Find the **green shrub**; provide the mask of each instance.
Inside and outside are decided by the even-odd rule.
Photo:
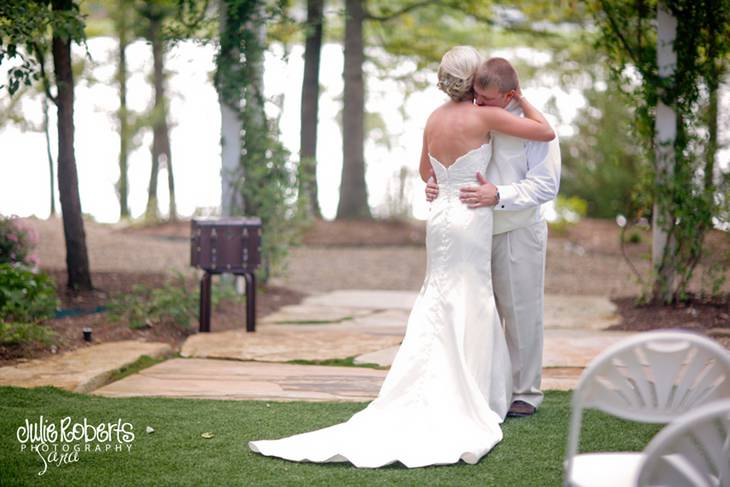
[[[0,321],[0,346],[15,346],[30,343],[40,343],[44,345],[51,345],[55,332],[44,326],[34,323],[24,323],[12,322],[8,323]]]
[[[627,241],[631,244],[640,244],[642,241],[642,237],[640,233],[638,232],[632,232],[628,237]]]
[[[176,279],[167,282],[160,288],[150,288],[143,285],[135,285],[131,293],[119,296],[111,300],[107,306],[111,318],[116,321],[126,319],[132,329],[150,327],[166,322],[170,322],[185,328],[189,328],[191,319],[195,316],[195,308],[197,304],[197,295],[187,290],[187,285],[184,278],[178,275]]]
[[[131,329],[136,329],[150,327],[165,323],[171,323],[186,329],[190,328],[190,321],[198,319],[199,305],[199,293],[195,290],[190,290],[191,286],[182,274],[177,273],[175,277],[167,281],[163,286],[156,288],[151,288],[141,285],[135,285],[131,293],[113,298],[107,305],[110,318],[115,321],[127,320]],[[242,299],[231,286],[224,286],[216,281],[213,286],[211,295],[212,305],[216,306],[222,300],[233,301]]]
[[[576,223],[587,214],[587,202],[583,199],[577,196],[566,197],[558,194],[555,204],[555,210],[557,217],[554,221],[550,222],[550,228],[558,234],[565,234],[570,226]]]
[[[47,274],[40,272],[34,272],[25,266],[2,263],[0,267],[0,321],[32,323],[43,319],[52,317],[54,312],[58,305],[55,288],[51,279]]]
[[[38,265],[38,259],[32,252],[34,247],[37,243],[37,235],[33,229],[24,225],[17,217],[8,217],[0,216],[0,263],[21,263],[33,266]]]

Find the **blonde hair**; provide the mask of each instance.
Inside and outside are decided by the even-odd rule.
[[[438,72],[438,88],[445,92],[452,100],[459,101],[463,101],[473,99],[474,94],[472,85],[476,71],[482,61],[482,57],[476,49],[470,46],[456,46],[445,53],[441,61]]]

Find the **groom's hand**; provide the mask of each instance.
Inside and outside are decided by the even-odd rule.
[[[427,184],[425,190],[427,202],[431,202],[437,198],[439,191],[439,187],[432,173],[432,176],[428,179]]]
[[[464,187],[460,189],[460,201],[468,205],[469,208],[475,208],[493,206],[497,205],[497,187],[493,184],[486,180],[482,174],[478,172],[476,176],[480,186]]]

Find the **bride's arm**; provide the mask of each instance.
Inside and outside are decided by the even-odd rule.
[[[428,179],[433,175],[432,168],[429,157],[428,152],[428,146],[425,129],[424,128],[423,142],[421,156],[420,158],[419,171],[421,177],[424,182],[428,182]]]
[[[494,107],[481,107],[480,110],[484,115],[491,130],[495,130],[507,134],[527,139],[541,141],[549,141],[555,138],[555,133],[547,121],[539,111],[535,108],[523,97],[515,95],[521,105],[525,117],[521,117],[514,115],[505,109]]]

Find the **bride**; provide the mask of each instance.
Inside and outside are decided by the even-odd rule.
[[[345,422],[279,439],[250,441],[248,445],[254,452],[295,461],[326,462],[351,462],[355,467],[376,468],[399,461],[408,468],[457,463],[461,459],[474,465],[502,439],[501,425],[511,402],[511,372],[507,346],[494,301],[490,263],[493,207],[471,209],[459,200],[459,187],[476,183],[476,173],[484,174],[491,157],[490,130],[536,140],[552,140],[554,133],[542,115],[516,92],[514,97],[521,103],[525,118],[515,116],[501,108],[474,105],[472,86],[474,75],[482,59],[474,47],[456,46],[443,56],[438,73],[438,87],[451,98],[431,114],[425,126],[419,173],[425,182],[433,171],[440,185],[439,197],[431,203],[426,235],[427,265],[425,279],[408,318],[405,336],[376,399]]]

